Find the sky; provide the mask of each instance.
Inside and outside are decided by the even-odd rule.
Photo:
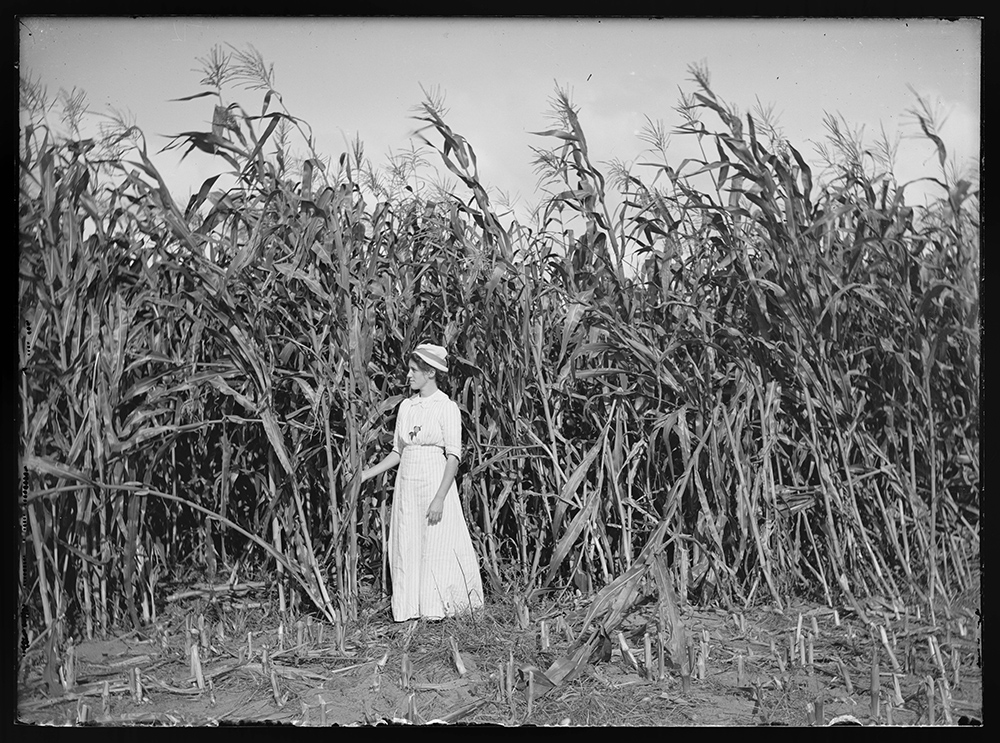
[[[585,19],[430,18],[21,17],[20,73],[45,85],[51,97],[74,88],[86,92],[93,127],[112,107],[127,114],[147,136],[151,153],[164,147],[170,134],[210,128],[213,99],[172,100],[202,92],[200,64],[214,46],[254,47],[274,69],[275,86],[289,112],[312,126],[318,150],[336,159],[357,134],[374,164],[410,147],[414,107],[424,99],[422,88],[439,90],[449,111],[445,121],[473,145],[484,183],[511,196],[521,217],[539,195],[532,149],[554,142],[531,133],[552,128],[546,114],[557,85],[569,90],[596,163],[642,161],[643,142],[636,137],[648,119],[662,121],[669,132],[682,123],[675,109],[682,91],[694,91],[688,68],[694,63],[707,65],[716,94],[746,112],[759,104],[773,109],[786,139],[810,161],[817,164],[816,143],[824,140],[824,114],[840,114],[872,144],[884,128],[891,139],[900,136],[896,176],[903,182],[922,175],[938,175],[936,153],[907,114],[921,94],[944,121],[940,133],[959,168],[979,168],[981,61],[981,21],[924,19]],[[182,162],[176,149],[153,157],[180,204],[207,178],[227,169],[221,160],[196,152]],[[673,134],[668,155],[673,166],[698,153],[692,137]],[[249,111],[259,110],[262,92],[234,90],[230,95]],[[909,202],[922,192],[913,187]]]

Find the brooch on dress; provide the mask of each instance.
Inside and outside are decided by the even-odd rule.
[[[421,429],[422,428],[418,425],[419,426],[415,426],[413,430],[409,433],[409,437],[411,441],[413,441],[417,434]]]

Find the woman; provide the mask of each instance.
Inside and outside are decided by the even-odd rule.
[[[400,622],[416,618],[440,619],[483,606],[483,593],[477,558],[474,551],[455,483],[461,449],[461,419],[458,405],[438,388],[438,382],[448,370],[446,350],[440,345],[420,344],[409,359],[408,383],[414,395],[400,404],[396,421],[393,449],[380,463],[362,471],[362,483],[398,465],[389,533],[389,562],[393,588],[392,595],[393,619]]]

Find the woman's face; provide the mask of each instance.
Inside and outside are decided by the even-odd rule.
[[[422,391],[433,377],[433,373],[422,371],[415,361],[411,360],[408,365],[407,380],[412,391],[417,392]]]

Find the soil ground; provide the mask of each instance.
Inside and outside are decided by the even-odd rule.
[[[687,607],[682,612],[695,673],[687,681],[666,661],[661,676],[655,637],[655,600],[634,609],[620,628],[626,651],[616,633],[576,676],[551,688],[543,671],[571,650],[586,607],[580,598],[533,604],[528,622],[512,603],[492,604],[472,618],[394,624],[384,600],[372,601],[337,639],[335,627],[308,616],[281,621],[266,600],[255,603],[224,597],[171,602],[153,623],[139,631],[52,649],[40,640],[23,656],[18,679],[18,723],[30,725],[215,725],[281,723],[291,725],[366,725],[444,721],[454,724],[612,726],[733,726],[829,724],[836,721],[866,725],[975,724],[983,719],[981,629],[978,601],[941,607],[934,613],[869,601],[866,622],[852,612],[811,604],[793,604],[780,611],[766,605],[733,611]],[[201,687],[191,660],[191,644],[198,645]],[[652,632],[650,669],[645,667],[645,637]],[[549,644],[543,648],[542,620]]]

